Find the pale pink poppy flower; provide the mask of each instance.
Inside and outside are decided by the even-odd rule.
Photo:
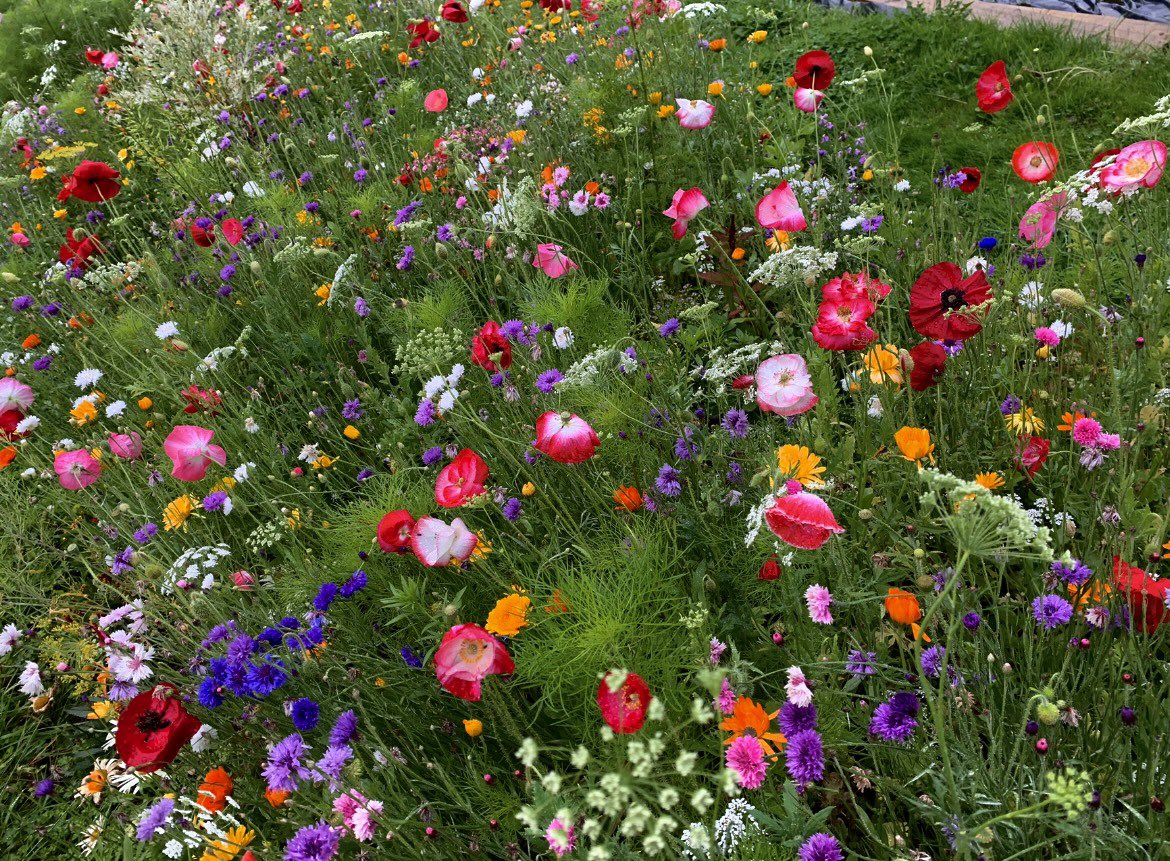
[[[13,377],[0,377],[0,413],[16,410],[23,414],[31,407],[35,399],[35,394],[33,388]]]
[[[787,669],[787,682],[785,687],[786,697],[789,702],[798,707],[806,707],[812,704],[813,698],[813,693],[807,682],[805,675],[800,667],[794,666]]]
[[[810,113],[814,113],[819,106],[824,97],[824,92],[810,88],[798,87],[794,90],[793,98],[795,106],[803,112]]]
[[[239,570],[232,573],[231,577],[235,588],[241,591],[250,591],[254,590],[256,582],[254,575],[246,570]]]
[[[469,530],[460,518],[456,518],[449,524],[430,516],[424,516],[417,521],[411,536],[411,549],[422,564],[428,567],[445,567],[454,562],[465,562],[473,554],[478,542],[477,536]]]
[[[1124,147],[1114,158],[1113,162],[1100,171],[1100,180],[1107,189],[1116,192],[1121,192],[1138,187],[1152,188],[1159,182],[1167,162],[1167,146],[1156,140],[1144,140]]]
[[[574,414],[563,412],[547,411],[538,418],[536,424],[536,449],[558,463],[571,464],[578,464],[590,459],[600,445],[600,439],[594,430],[585,420]]]
[[[79,490],[96,482],[100,474],[101,468],[100,463],[88,450],[80,450],[58,453],[55,458],[54,467],[62,487],[69,490]]]
[[[698,187],[687,190],[679,189],[675,192],[670,207],[663,211],[663,215],[675,219],[672,228],[672,235],[677,240],[681,239],[687,232],[689,221],[695,217],[701,211],[709,207],[709,201]]]
[[[759,365],[755,375],[757,391],[757,403],[763,411],[789,417],[801,414],[813,408],[819,399],[813,392],[812,383],[805,360],[797,354],[785,354],[769,358]]]
[[[430,91],[426,96],[424,102],[424,107],[427,112],[435,113],[439,113],[445,110],[448,106],[449,101],[448,96],[445,90],[440,88]]]
[[[677,115],[681,127],[690,130],[701,130],[709,126],[713,119],[716,109],[715,105],[704,100],[676,99]]]
[[[475,497],[486,492],[485,483],[489,475],[488,466],[481,456],[469,449],[462,449],[453,461],[442,469],[437,478],[435,488],[436,503],[445,508],[456,508],[465,505]]]
[[[788,544],[801,549],[816,550],[823,546],[833,534],[839,534],[845,531],[838,523],[828,505],[816,495],[803,491],[799,482],[789,481],[786,495],[778,498],[765,513],[765,521],[771,531]]]
[[[1067,200],[1067,192],[1058,192],[1031,205],[1020,220],[1019,235],[1037,249],[1042,249],[1049,245],[1053,238],[1056,224],[1063,210]]]
[[[213,462],[222,466],[226,465],[226,452],[222,447],[210,444],[215,432],[211,430],[196,426],[181,425],[174,427],[164,442],[164,451],[173,463],[172,476],[182,481],[198,481],[204,477],[209,466]]]
[[[807,588],[804,594],[810,618],[818,624],[832,624],[834,620],[830,610],[833,598],[829,590],[819,584],[813,584]]]
[[[501,674],[507,675],[514,672],[515,665],[505,646],[483,628],[474,624],[461,624],[453,627],[444,636],[442,642],[434,657],[437,678],[444,689],[462,699],[475,702],[481,700],[483,679],[490,675]]]
[[[760,225],[766,229],[779,229],[790,233],[804,230],[807,226],[807,222],[794,193],[791,189],[788,182],[784,181],[760,200],[756,207],[756,218]]]
[[[571,270],[577,269],[578,265],[563,253],[560,245],[549,243],[537,245],[537,253],[534,262],[534,266],[540,269],[548,276],[555,279],[561,277]]]
[[[128,434],[112,433],[108,435],[107,442],[111,452],[117,457],[124,459],[137,459],[142,456],[143,446],[141,437],[136,431],[132,431]]]

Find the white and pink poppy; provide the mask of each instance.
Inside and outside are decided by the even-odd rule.
[[[816,111],[824,97],[824,92],[810,88],[796,87],[793,96],[793,100],[796,108],[803,112],[812,113]]]
[[[436,113],[442,113],[448,106],[449,102],[448,95],[445,90],[440,88],[430,91],[426,96],[424,100],[424,107],[427,112]]]
[[[1059,160],[1059,152],[1052,143],[1032,141],[1021,145],[1013,152],[1012,167],[1018,177],[1027,182],[1035,184],[1054,178]]]
[[[488,466],[481,456],[469,449],[463,449],[438,475],[435,487],[436,503],[445,508],[456,508],[467,504],[476,497],[486,492],[485,483],[489,474]]]
[[[555,279],[561,277],[570,271],[577,269],[578,265],[563,253],[560,245],[549,243],[537,245],[537,252],[534,262],[534,266],[540,269],[549,277]]]
[[[0,377],[0,413],[16,410],[23,416],[32,405],[35,399],[35,394],[33,388],[13,377]]]
[[[688,190],[679,189],[675,192],[670,207],[663,211],[663,215],[675,219],[672,228],[672,235],[677,240],[681,239],[686,233],[690,221],[701,211],[709,207],[709,202],[701,190],[696,187]]]
[[[55,456],[54,469],[58,476],[60,485],[67,490],[78,490],[88,486],[97,481],[101,471],[100,462],[87,450],[81,449],[76,451],[60,452]]]
[[[811,379],[805,359],[796,354],[784,354],[769,358],[760,364],[755,375],[757,391],[757,403],[762,411],[789,417],[801,414],[813,408],[820,398],[814,394]]]
[[[1115,157],[1112,163],[1100,170],[1100,179],[1103,186],[1112,192],[1122,192],[1139,187],[1152,188],[1159,182],[1167,162],[1167,146],[1156,140],[1144,140],[1124,147]]]
[[[164,442],[164,451],[173,463],[172,476],[182,481],[197,481],[202,479],[213,461],[221,466],[226,465],[226,452],[221,446],[210,444],[214,434],[212,430],[196,426],[181,425],[173,428]]]
[[[1019,226],[1019,236],[1031,244],[1034,249],[1042,249],[1049,245],[1053,238],[1055,227],[1067,201],[1067,194],[1063,191],[1038,201],[1030,206],[1021,219]]]
[[[591,458],[600,444],[600,439],[594,430],[585,420],[574,414],[563,412],[547,411],[537,419],[535,448],[556,462],[567,464],[579,464]]]
[[[699,130],[707,128],[711,123],[715,114],[716,106],[704,100],[676,99],[677,115],[681,127],[690,130]]]
[[[840,534],[845,531],[838,523],[828,505],[820,498],[810,493],[804,492],[799,482],[789,481],[786,496],[779,497],[765,513],[765,521],[772,532],[789,545],[802,549],[815,550],[824,545],[833,534]]]
[[[132,431],[128,434],[112,433],[108,434],[107,443],[111,452],[117,457],[124,459],[138,459],[142,457],[143,445],[141,437],[137,432]]]
[[[411,536],[411,549],[422,564],[428,567],[445,567],[454,562],[465,562],[473,554],[478,542],[477,536],[469,530],[460,518],[456,518],[449,524],[430,516],[424,516],[417,521]]]
[[[784,181],[760,200],[756,207],[756,218],[760,225],[766,229],[779,229],[790,233],[804,230],[807,226],[807,222],[794,193],[791,189],[788,182]]]
[[[437,677],[443,689],[464,700],[478,702],[482,695],[482,682],[488,675],[511,675],[515,669],[514,661],[503,644],[483,628],[474,624],[461,624],[453,627],[445,634],[434,658]]]

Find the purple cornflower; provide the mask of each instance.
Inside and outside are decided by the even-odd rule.
[[[353,573],[347,581],[341,586],[339,591],[342,598],[347,599],[368,586],[368,576],[364,570],[359,569]],[[368,557],[362,556],[363,559]]]
[[[357,716],[353,710],[348,710],[339,715],[330,733],[329,740],[330,746],[339,746],[348,744],[356,735],[357,729]]]
[[[745,438],[748,434],[750,425],[747,413],[740,409],[734,408],[726,412],[721,421],[721,426],[731,437],[739,439]]]
[[[49,777],[38,782],[34,789],[34,796],[38,798],[42,798],[52,794],[55,787],[55,781]]]
[[[422,427],[426,427],[433,423],[435,419],[436,408],[433,402],[427,399],[423,399],[419,404],[414,417],[415,423]]]
[[[917,718],[920,707],[917,697],[911,692],[895,693],[887,702],[881,704],[875,708],[869,728],[869,733],[884,740],[901,743],[909,739],[918,725]]]
[[[453,227],[450,223],[446,223],[437,228],[436,233],[436,239],[441,242],[449,242],[453,240],[455,235],[454,232]]]
[[[786,766],[790,775],[799,786],[819,781],[824,777],[824,756],[822,738],[815,729],[807,729],[788,737],[786,751]]]
[[[502,512],[506,519],[512,522],[518,520],[522,512],[522,504],[519,498],[512,497],[507,500],[503,506]]]
[[[938,646],[933,646],[923,651],[920,661],[921,669],[928,678],[933,679],[938,679],[945,662],[946,651],[944,647]]]
[[[360,400],[355,399],[353,400],[347,400],[344,404],[341,413],[342,417],[348,421],[355,421],[359,420],[365,415]]]
[[[874,233],[880,228],[883,222],[884,218],[881,214],[874,217],[866,219],[862,219],[861,228],[863,233]]]
[[[812,835],[802,844],[798,851],[798,861],[843,861],[844,855],[839,842],[831,834],[820,832]]]
[[[411,219],[416,211],[422,206],[422,201],[413,201],[402,209],[398,210],[394,222],[394,227],[400,227]]]
[[[1036,598],[1032,603],[1033,615],[1037,623],[1046,630],[1050,630],[1068,623],[1071,619],[1073,614],[1073,606],[1066,600],[1056,595],[1044,595]]]
[[[147,810],[139,821],[136,836],[139,842],[144,842],[151,840],[159,830],[165,827],[175,806],[174,800],[169,798],[163,798]]]
[[[777,718],[777,722],[785,736],[789,738],[803,731],[816,729],[817,723],[817,711],[815,705],[800,706],[790,701],[786,700],[781,707]]]
[[[443,449],[438,446],[433,446],[425,451],[422,455],[422,463],[426,466],[430,466],[440,461],[443,457]]]
[[[328,779],[331,785],[340,780],[341,771],[353,757],[353,750],[347,745],[330,745],[325,753],[315,764],[316,768]]]
[[[313,601],[313,606],[316,611],[322,613],[327,612],[337,596],[338,588],[333,582],[326,582],[321,585],[318,592]]]
[[[1059,560],[1051,564],[1051,571],[1067,584],[1081,586],[1091,578],[1094,572],[1078,559],[1070,559],[1067,565]]]
[[[962,623],[966,629],[973,632],[978,629],[981,623],[981,618],[978,613],[972,612],[965,615],[962,620]]]
[[[369,305],[363,297],[360,296],[355,298],[354,306],[354,310],[357,315],[362,318],[365,318],[369,316],[371,312]]]
[[[294,725],[299,732],[309,732],[315,728],[319,721],[319,706],[310,698],[300,698],[291,705],[290,716]]]
[[[553,368],[543,372],[537,377],[536,386],[543,393],[548,394],[552,392],[557,384],[563,380],[563,376],[559,370]]]
[[[415,249],[411,246],[406,246],[396,264],[396,268],[401,271],[409,269],[413,261],[415,254]]]
[[[500,327],[500,332],[501,336],[510,341],[516,341],[524,332],[525,324],[520,320],[513,319],[505,322]]]
[[[225,282],[229,281],[236,273],[236,267],[232,264],[228,263],[222,268],[219,274],[220,279]]]
[[[337,855],[343,829],[331,827],[326,821],[322,820],[313,825],[301,827],[285,846],[284,861],[329,861]]]
[[[1020,399],[1014,395],[1008,395],[1001,404],[1000,409],[1002,415],[1011,415],[1017,413],[1021,409],[1022,403]]]
[[[860,650],[853,650],[847,655],[846,666],[846,671],[856,676],[866,676],[875,675],[877,671],[874,665],[877,655],[872,652],[863,652]]]
[[[29,309],[34,303],[34,298],[30,295],[22,295],[12,299],[11,307],[14,312],[21,312]]]
[[[405,646],[400,649],[400,654],[406,664],[414,669],[422,668],[423,664],[421,659],[416,656],[409,646]]]
[[[674,447],[675,456],[684,461],[690,461],[698,451],[697,447],[692,444],[685,437],[680,437],[676,439]]]
[[[665,496],[672,497],[677,497],[681,492],[681,485],[679,472],[669,465],[665,464],[660,469],[655,481],[655,485],[658,491]]]
[[[354,181],[360,184],[365,181],[368,176],[368,172],[363,168],[359,168],[353,175]]]
[[[228,496],[227,492],[221,491],[215,491],[203,499],[202,504],[205,511],[214,512],[224,509]]]
[[[295,733],[284,738],[273,747],[269,754],[267,763],[262,773],[270,790],[294,792],[297,788],[298,781],[309,777],[309,771],[300,763],[305,751],[303,740],[299,734]]]
[[[157,533],[158,529],[157,525],[152,522],[148,522],[142,527],[133,533],[133,538],[135,542],[141,545],[148,543]]]
[[[680,321],[676,318],[671,318],[659,326],[658,331],[659,335],[664,338],[668,338],[677,333],[680,327]]]

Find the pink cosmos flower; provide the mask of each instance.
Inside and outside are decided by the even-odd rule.
[[[203,479],[210,464],[214,462],[222,466],[226,465],[226,453],[222,447],[210,444],[215,432],[211,430],[196,426],[181,425],[174,427],[164,442],[164,451],[173,463],[172,476],[182,481],[197,481]]]
[[[769,358],[760,364],[755,375],[757,390],[757,402],[761,410],[787,417],[801,414],[813,408],[819,399],[813,392],[812,383],[805,360],[797,354],[784,354]]]
[[[574,414],[563,412],[547,411],[537,419],[535,448],[556,462],[567,464],[578,464],[590,459],[600,445],[600,439],[594,430],[585,420]]]
[[[810,617],[815,622],[819,624],[832,624],[834,620],[830,609],[833,599],[829,590],[819,584],[813,584],[807,588],[804,595]]]
[[[465,505],[475,497],[487,492],[484,483],[489,475],[488,466],[481,456],[469,449],[463,449],[438,475],[435,487],[435,500],[441,506],[447,508],[456,508]]]
[[[837,522],[828,505],[819,497],[803,491],[799,482],[789,481],[787,495],[778,498],[765,513],[765,521],[772,532],[788,544],[803,549],[815,550],[823,546],[833,534],[840,534],[845,531]]]
[[[700,211],[709,207],[709,202],[701,190],[697,187],[687,190],[679,189],[675,192],[670,207],[663,211],[663,215],[675,219],[672,228],[672,235],[677,240],[681,239],[687,232],[689,221],[695,217]]]
[[[810,88],[796,87],[794,91],[793,98],[796,108],[803,112],[812,113],[816,111],[824,97],[824,92]]]
[[[681,127],[690,130],[701,130],[709,126],[713,119],[716,109],[715,105],[703,100],[676,99],[677,115]]]
[[[88,450],[80,449],[75,451],[63,452],[58,453],[55,458],[54,467],[62,487],[69,490],[79,490],[96,482],[100,474],[101,468],[100,463]]]
[[[110,451],[117,457],[124,459],[138,459],[142,457],[143,446],[141,437],[136,431],[132,431],[128,434],[110,433],[107,440]]]
[[[766,229],[779,229],[790,233],[804,230],[807,226],[807,221],[788,182],[784,181],[774,189],[766,194],[756,205],[756,218],[760,225]]]
[[[796,706],[806,707],[813,702],[813,693],[807,682],[805,675],[800,667],[794,666],[787,669],[787,682],[785,688],[787,700]]]
[[[462,562],[467,560],[475,550],[478,542],[477,536],[469,530],[460,518],[455,518],[449,525],[434,517],[424,516],[417,521],[411,536],[411,549],[422,564],[428,567],[446,567],[454,561]]]
[[[427,112],[436,113],[440,113],[448,107],[449,102],[448,95],[444,89],[440,88],[431,91],[427,94],[424,100],[424,107]]]
[[[1167,146],[1158,140],[1144,140],[1124,147],[1115,157],[1112,163],[1101,170],[1099,175],[1102,183],[1107,189],[1116,192],[1122,192],[1139,187],[1152,188],[1159,182],[1167,162]]]
[[[1020,237],[1030,242],[1033,248],[1042,249],[1049,245],[1053,238],[1056,224],[1061,215],[1067,200],[1067,193],[1062,191],[1038,201],[1029,207],[1020,221],[1019,230]]]
[[[756,789],[762,785],[766,776],[767,764],[759,739],[750,735],[741,735],[732,742],[725,754],[727,767],[736,773],[737,784],[746,789]]]
[[[12,410],[19,411],[23,416],[32,405],[35,399],[35,394],[33,388],[13,377],[0,377],[0,413]]]
[[[434,657],[437,677],[444,690],[464,700],[478,703],[482,694],[482,681],[489,675],[514,673],[515,665],[505,646],[483,628],[474,624],[462,624],[452,627],[444,636],[442,642]]]
[[[542,270],[548,277],[556,279],[561,277],[571,270],[576,270],[579,266],[563,253],[560,245],[549,243],[537,245],[537,253],[534,262],[534,266]]]

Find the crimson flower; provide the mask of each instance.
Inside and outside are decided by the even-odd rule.
[[[178,688],[168,683],[162,683],[150,690],[139,694],[132,699],[120,716],[115,737],[116,750],[123,761],[143,774],[154,772],[174,761],[182,747],[192,739],[201,726],[201,722],[185,710],[178,697]]]
[[[1015,458],[1016,467],[1025,472],[1030,479],[1045,465],[1052,443],[1046,438],[1031,436],[1019,438]]]
[[[822,91],[829,87],[835,76],[835,65],[830,55],[822,50],[814,50],[806,53],[797,59],[795,66],[794,79],[798,87]]]
[[[404,554],[411,551],[411,536],[417,523],[410,512],[404,509],[400,509],[386,513],[378,524],[376,538],[378,545],[383,552]]]
[[[86,160],[77,165],[70,176],[62,178],[63,186],[57,197],[57,201],[64,201],[72,197],[91,203],[98,203],[112,199],[120,193],[122,186],[117,180],[120,174],[105,163]]]
[[[997,112],[1007,107],[1014,99],[1011,89],[1010,82],[1004,61],[1000,60],[995,62],[982,73],[976,84],[976,93],[979,109],[989,113]]]
[[[959,170],[964,174],[964,180],[959,186],[960,191],[966,194],[970,194],[977,190],[981,183],[982,175],[980,170],[974,167],[964,167]]]
[[[442,7],[440,14],[443,20],[453,23],[466,23],[469,19],[467,11],[459,0],[448,0]]]
[[[959,266],[948,261],[930,267],[921,274],[911,289],[909,317],[914,329],[925,337],[937,340],[965,340],[981,332],[982,325],[971,312],[964,309],[981,305],[993,298],[983,270],[979,270],[965,279]]]
[[[491,372],[508,369],[512,362],[512,355],[510,343],[500,333],[500,325],[494,321],[488,321],[483,326],[478,334],[473,337],[471,347],[471,359],[477,365]]]
[[[597,699],[604,720],[613,732],[620,734],[636,733],[643,726],[651,698],[649,687],[641,677],[633,673],[629,673],[617,689],[612,689],[610,683],[614,671],[609,671],[601,682],[598,690]]]
[[[105,252],[97,237],[89,236],[81,240],[76,240],[73,229],[67,229],[66,241],[61,247],[59,253],[59,261],[64,265],[71,260],[76,268],[83,271],[88,267],[89,259],[96,254],[101,254]]]
[[[1115,556],[1113,574],[1114,584],[1126,599],[1134,626],[1141,633],[1154,634],[1169,612],[1166,603],[1170,581],[1154,579],[1141,569],[1130,565]]]
[[[910,371],[910,386],[915,391],[923,391],[936,385],[944,372],[947,358],[946,351],[939,345],[932,341],[926,341],[918,345],[909,351],[909,356],[912,362],[912,367]]]
[[[413,50],[425,42],[429,44],[438,41],[441,35],[440,31],[435,27],[430,18],[424,18],[419,21],[407,25],[406,30],[413,37],[408,47]]]

